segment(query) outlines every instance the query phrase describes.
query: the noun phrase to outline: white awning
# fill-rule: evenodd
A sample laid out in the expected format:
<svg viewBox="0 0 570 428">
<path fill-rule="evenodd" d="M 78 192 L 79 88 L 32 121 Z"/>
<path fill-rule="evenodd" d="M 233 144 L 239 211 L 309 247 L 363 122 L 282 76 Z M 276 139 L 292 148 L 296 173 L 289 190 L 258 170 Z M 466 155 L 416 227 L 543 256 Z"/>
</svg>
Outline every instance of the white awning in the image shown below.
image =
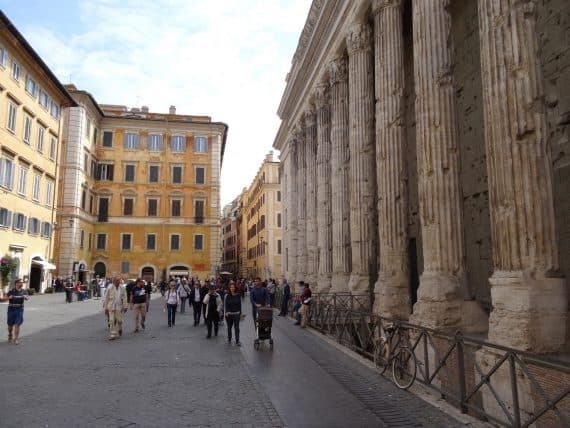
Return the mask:
<svg viewBox="0 0 570 428">
<path fill-rule="evenodd" d="M 55 270 L 56 268 L 56 266 L 46 261 L 40 260 L 32 260 L 32 263 L 35 264 L 42 266 L 43 269 L 46 270 Z"/>
</svg>

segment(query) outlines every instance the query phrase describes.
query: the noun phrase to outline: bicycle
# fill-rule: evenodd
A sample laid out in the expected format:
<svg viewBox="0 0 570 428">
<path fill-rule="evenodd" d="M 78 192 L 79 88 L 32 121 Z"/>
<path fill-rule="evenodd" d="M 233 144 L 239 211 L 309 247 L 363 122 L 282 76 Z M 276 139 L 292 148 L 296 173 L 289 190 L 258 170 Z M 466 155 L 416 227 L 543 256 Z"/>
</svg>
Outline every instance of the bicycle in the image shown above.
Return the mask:
<svg viewBox="0 0 570 428">
<path fill-rule="evenodd" d="M 383 329 L 387 336 L 380 336 L 374 351 L 374 363 L 380 370 L 383 375 L 388 367 L 392 366 L 392 376 L 395 384 L 401 389 L 405 390 L 409 388 L 415 380 L 417 372 L 417 360 L 412 350 L 408 344 L 407 336 L 403 335 L 399 331 L 396 337 L 397 328 L 392 324 L 387 324 Z M 393 344 L 394 339 L 397 341 Z"/>
</svg>

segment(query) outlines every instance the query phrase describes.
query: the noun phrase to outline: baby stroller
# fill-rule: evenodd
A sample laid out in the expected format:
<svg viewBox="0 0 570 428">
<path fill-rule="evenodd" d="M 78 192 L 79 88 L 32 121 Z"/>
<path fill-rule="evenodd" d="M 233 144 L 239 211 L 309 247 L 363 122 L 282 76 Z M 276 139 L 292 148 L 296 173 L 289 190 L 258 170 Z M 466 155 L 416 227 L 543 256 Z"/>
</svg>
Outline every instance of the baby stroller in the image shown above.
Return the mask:
<svg viewBox="0 0 570 428">
<path fill-rule="evenodd" d="M 259 350 L 261 341 L 269 340 L 269 349 L 273 351 L 273 340 L 271 336 L 272 323 L 273 311 L 271 308 L 261 307 L 257 309 L 257 318 L 255 322 L 257 338 L 254 341 L 254 349 Z"/>
</svg>

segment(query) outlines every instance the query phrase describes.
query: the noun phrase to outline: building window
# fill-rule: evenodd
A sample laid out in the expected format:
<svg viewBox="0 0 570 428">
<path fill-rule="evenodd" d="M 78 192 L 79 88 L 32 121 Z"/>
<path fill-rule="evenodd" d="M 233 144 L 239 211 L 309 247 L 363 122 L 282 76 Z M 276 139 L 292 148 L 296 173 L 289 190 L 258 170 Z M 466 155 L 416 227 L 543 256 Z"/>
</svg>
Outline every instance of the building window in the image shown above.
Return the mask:
<svg viewBox="0 0 570 428">
<path fill-rule="evenodd" d="M 96 179 L 97 175 L 97 165 L 95 161 L 95 160 L 92 159 L 91 162 L 90 172 L 90 176 L 94 179 Z"/>
<path fill-rule="evenodd" d="M 134 182 L 135 176 L 135 165 L 130 164 L 126 164 L 128 165 L 125 165 L 125 181 L 128 182 Z"/>
<path fill-rule="evenodd" d="M 182 184 L 182 166 L 173 166 L 172 169 L 172 183 L 175 184 Z"/>
<path fill-rule="evenodd" d="M 88 250 L 91 250 L 92 248 L 92 233 L 89 233 L 88 236 Z"/>
<path fill-rule="evenodd" d="M 13 160 L 6 157 L 0 158 L 0 187 L 3 187 L 11 191 L 13 188 L 14 176 L 15 172 L 15 168 Z"/>
<path fill-rule="evenodd" d="M 163 149 L 163 136 L 160 134 L 149 134 L 147 138 L 147 142 L 148 150 L 151 151 L 162 151 Z"/>
<path fill-rule="evenodd" d="M 185 152 L 186 148 L 186 141 L 184 136 L 171 136 L 171 151 L 174 152 Z"/>
<path fill-rule="evenodd" d="M 39 201 L 40 197 L 40 195 L 41 175 L 37 174 L 34 174 L 32 198 L 35 201 Z"/>
<path fill-rule="evenodd" d="M 7 129 L 13 132 L 15 132 L 16 123 L 16 119 L 17 109 L 16 105 L 9 101 L 8 102 L 8 112 Z"/>
<path fill-rule="evenodd" d="M 152 183 L 158 183 L 159 181 L 159 175 L 160 167 L 157 165 L 150 165 L 149 170 L 149 182 Z"/>
<path fill-rule="evenodd" d="M 59 119 L 60 117 L 61 112 L 61 108 L 56 102 L 52 100 L 50 103 L 50 113 L 55 119 Z"/>
<path fill-rule="evenodd" d="M 203 200 L 195 200 L 194 203 L 194 209 L 195 223 L 199 224 L 203 224 L 205 221 L 205 201 Z"/>
<path fill-rule="evenodd" d="M 89 208 L 88 212 L 91 214 L 93 214 L 93 208 L 94 196 L 90 191 L 89 202 Z"/>
<path fill-rule="evenodd" d="M 201 153 L 207 153 L 208 151 L 208 141 L 207 137 L 200 136 L 196 136 L 195 138 L 194 136 L 194 152 Z"/>
<path fill-rule="evenodd" d="M 277 213 L 277 227 L 281 227 L 282 223 L 281 217 L 281 213 Z"/>
<path fill-rule="evenodd" d="M 47 110 L 48 109 L 49 101 L 49 97 L 46 92 L 42 89 L 40 87 L 39 92 L 39 104 Z"/>
<path fill-rule="evenodd" d="M 56 137 L 52 136 L 50 136 L 50 142 L 49 159 L 51 160 L 55 160 L 56 154 L 57 145 L 57 141 Z"/>
<path fill-rule="evenodd" d="M 24 214 L 20 213 L 14 213 L 13 225 L 13 229 L 21 232 L 25 231 L 26 217 Z"/>
<path fill-rule="evenodd" d="M 277 254 L 280 255 L 282 254 L 282 240 L 277 240 Z"/>
<path fill-rule="evenodd" d="M 44 237 L 48 238 L 51 236 L 52 232 L 52 224 L 48 222 L 43 222 L 42 225 L 42 237 Z"/>
<path fill-rule="evenodd" d="M 81 200 L 81 209 L 84 210 L 85 210 L 86 200 L 86 190 L 84 189 L 82 189 Z"/>
<path fill-rule="evenodd" d="M 146 249 L 151 251 L 156 250 L 156 234 L 147 234 L 146 247 Z"/>
<path fill-rule="evenodd" d="M 102 146 L 105 147 L 112 147 L 113 143 L 113 132 L 109 131 L 104 131 L 103 133 Z"/>
<path fill-rule="evenodd" d="M 36 82 L 28 73 L 26 76 L 25 88 L 26 92 L 27 92 L 35 98 L 37 94 L 37 89 L 38 87 Z"/>
<path fill-rule="evenodd" d="M 96 237 L 96 249 L 99 250 L 105 250 L 106 248 L 106 241 L 107 235 L 105 234 L 97 234 Z"/>
<path fill-rule="evenodd" d="M 5 48 L 0 48 L 0 66 L 4 68 L 6 67 L 7 59 L 7 52 Z"/>
<path fill-rule="evenodd" d="M 40 233 L 40 229 L 41 223 L 39 219 L 35 218 L 31 217 L 33 218 L 29 218 L 28 225 L 28 233 L 33 235 L 37 235 Z"/>
<path fill-rule="evenodd" d="M 105 197 L 101 197 L 100 196 L 99 201 L 98 222 L 107 222 L 108 220 L 108 216 L 109 198 Z"/>
<path fill-rule="evenodd" d="M 20 65 L 16 62 L 13 59 L 12 64 L 12 66 L 11 75 L 14 80 L 19 81 L 20 73 Z"/>
<path fill-rule="evenodd" d="M 121 261 L 121 273 L 124 274 L 128 274 L 130 271 L 130 265 L 128 261 Z"/>
<path fill-rule="evenodd" d="M 86 118 L 86 122 L 85 135 L 88 139 L 90 137 L 91 129 L 91 120 L 88 118 Z"/>
<path fill-rule="evenodd" d="M 200 234 L 196 234 L 198 235 L 194 235 L 194 242 L 193 249 L 196 250 L 203 250 L 204 248 L 204 235 Z"/>
<path fill-rule="evenodd" d="M 174 217 L 180 217 L 181 215 L 181 209 L 182 201 L 178 199 L 175 199 L 171 201 L 171 216 Z"/>
<path fill-rule="evenodd" d="M 37 146 L 37 150 L 41 153 L 43 153 L 44 140 L 45 128 L 40 125 L 39 127 L 38 125 L 38 133 Z"/>
<path fill-rule="evenodd" d="M 46 182 L 46 186 L 45 203 L 46 205 L 51 206 L 53 201 L 54 183 L 53 181 L 48 179 Z"/>
<path fill-rule="evenodd" d="M 157 216 L 158 214 L 158 199 L 148 199 L 148 206 L 147 215 L 150 216 Z"/>
<path fill-rule="evenodd" d="M 280 202 L 281 200 L 281 191 L 277 191 L 277 201 Z"/>
<path fill-rule="evenodd" d="M 4 208 L 0 208 L 0 227 L 10 227 L 11 221 L 11 213 L 8 209 Z"/>
<path fill-rule="evenodd" d="M 180 250 L 180 235 L 178 234 L 173 234 L 171 235 L 170 236 L 170 250 L 176 251 Z"/>
<path fill-rule="evenodd" d="M 19 183 L 18 192 L 20 195 L 24 195 L 24 197 L 26 193 L 27 181 L 28 168 L 22 165 L 20 165 Z"/>
<path fill-rule="evenodd" d="M 135 133 L 125 133 L 124 138 L 124 148 L 127 149 L 138 149 L 139 147 L 139 135 Z"/>
<path fill-rule="evenodd" d="M 121 248 L 123 251 L 127 250 L 131 250 L 132 240 L 132 234 L 126 233 L 122 234 L 121 235 Z"/>
<path fill-rule="evenodd" d="M 114 166 L 113 164 L 109 164 L 101 163 L 103 164 L 98 164 L 97 178 L 100 180 L 107 181 L 113 181 L 113 174 Z"/>
<path fill-rule="evenodd" d="M 84 157 L 83 168 L 86 175 L 88 173 L 89 161 L 89 155 L 86 153 L 84 153 Z"/>
<path fill-rule="evenodd" d="M 196 178 L 196 184 L 205 184 L 205 168 L 203 167 L 197 167 L 195 168 Z"/>
<path fill-rule="evenodd" d="M 123 204 L 123 215 L 128 216 L 132 216 L 133 214 L 134 199 L 132 198 L 125 198 Z"/>
<path fill-rule="evenodd" d="M 32 128 L 32 119 L 30 116 L 26 115 L 24 117 L 24 124 L 23 141 L 27 144 L 29 145 L 30 143 Z"/>
<path fill-rule="evenodd" d="M 84 230 L 80 230 L 80 249 L 83 249 L 84 247 L 84 241 L 85 235 Z"/>
</svg>

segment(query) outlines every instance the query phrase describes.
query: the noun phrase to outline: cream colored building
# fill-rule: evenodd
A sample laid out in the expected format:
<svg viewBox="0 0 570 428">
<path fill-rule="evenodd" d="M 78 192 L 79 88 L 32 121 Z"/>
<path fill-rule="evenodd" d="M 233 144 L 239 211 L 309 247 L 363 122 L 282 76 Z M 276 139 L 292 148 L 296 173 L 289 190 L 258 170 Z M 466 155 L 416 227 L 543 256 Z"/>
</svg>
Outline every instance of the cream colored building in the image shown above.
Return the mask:
<svg viewBox="0 0 570 428">
<path fill-rule="evenodd" d="M 61 110 L 66 107 L 72 107 L 76 104 L 48 67 L 4 14 L 0 12 L 0 251 L 0 256 L 10 256 L 17 260 L 16 276 L 24 278 L 25 287 L 42 291 L 50 284 L 51 272 L 55 267 L 53 263 L 53 231 L 56 224 L 56 211 L 58 171 L 61 143 Z"/>
</svg>

